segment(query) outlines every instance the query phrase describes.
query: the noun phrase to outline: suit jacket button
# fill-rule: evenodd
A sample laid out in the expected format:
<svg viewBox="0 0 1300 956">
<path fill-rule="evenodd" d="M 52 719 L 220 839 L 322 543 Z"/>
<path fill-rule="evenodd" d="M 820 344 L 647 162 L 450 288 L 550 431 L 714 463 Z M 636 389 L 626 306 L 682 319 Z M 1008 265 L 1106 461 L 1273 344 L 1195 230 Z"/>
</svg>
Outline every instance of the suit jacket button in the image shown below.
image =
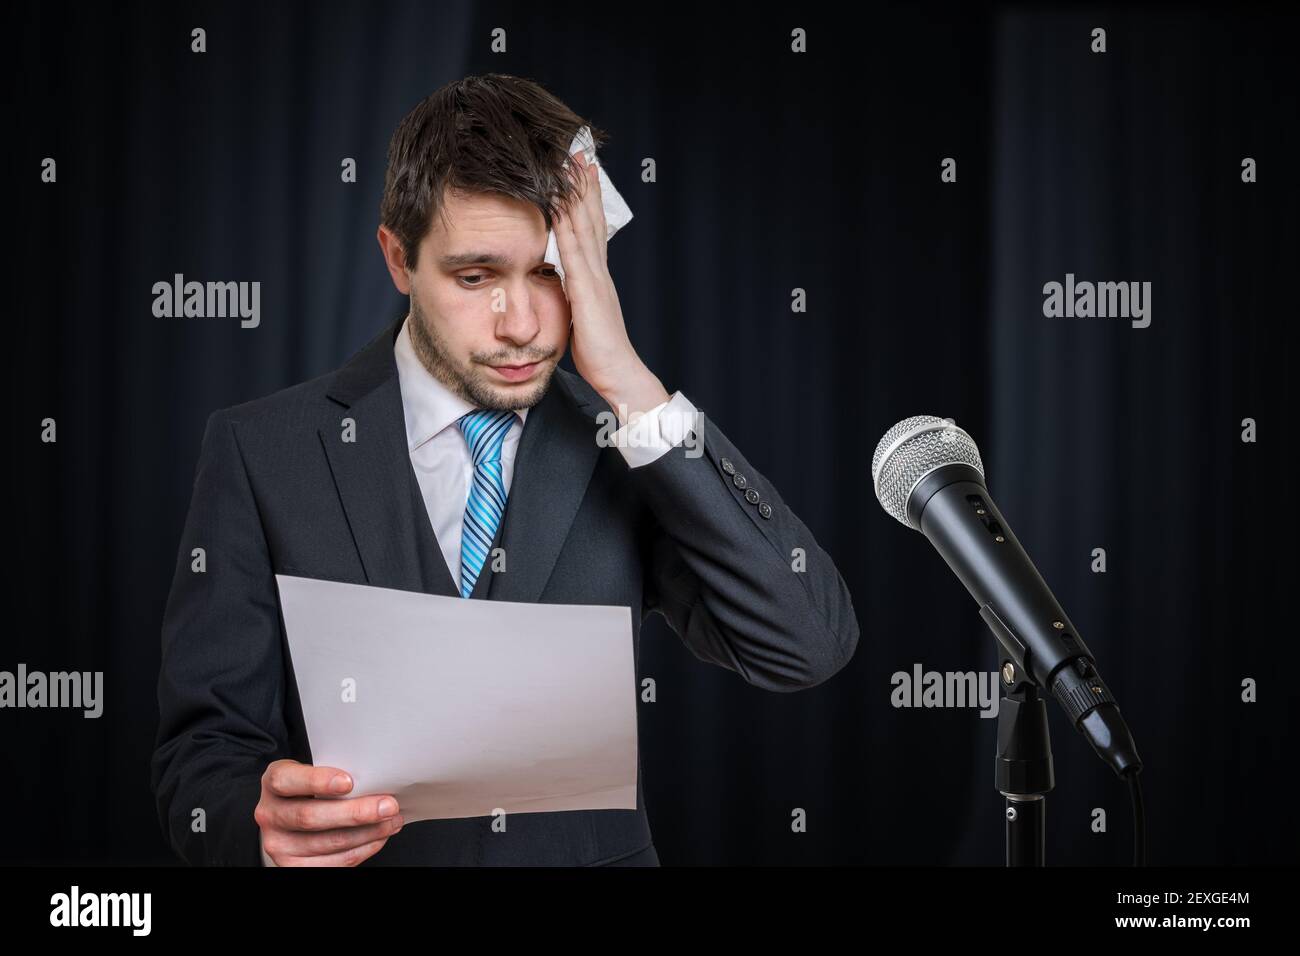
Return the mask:
<svg viewBox="0 0 1300 956">
<path fill-rule="evenodd" d="M 733 478 L 733 482 L 736 487 L 743 490 L 747 484 L 746 478 L 740 474 L 735 474 Z"/>
<path fill-rule="evenodd" d="M 751 488 L 745 491 L 745 499 L 752 504 L 755 504 L 759 502 L 760 494 L 754 489 Z"/>
<path fill-rule="evenodd" d="M 758 510 L 761 516 L 766 519 L 770 519 L 773 510 L 771 506 L 768 502 L 763 502 L 758 505 Z"/>
<path fill-rule="evenodd" d="M 731 475 L 735 473 L 735 467 L 729 459 L 724 457 L 720 462 L 722 469 L 726 474 Z"/>
</svg>

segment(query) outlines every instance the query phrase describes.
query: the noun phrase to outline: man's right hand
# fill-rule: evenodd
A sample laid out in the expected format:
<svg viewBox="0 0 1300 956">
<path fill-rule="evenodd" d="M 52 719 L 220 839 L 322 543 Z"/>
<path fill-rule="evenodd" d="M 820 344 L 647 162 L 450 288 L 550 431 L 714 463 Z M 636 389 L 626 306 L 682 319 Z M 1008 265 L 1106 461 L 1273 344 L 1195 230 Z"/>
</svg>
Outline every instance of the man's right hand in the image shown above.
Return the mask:
<svg viewBox="0 0 1300 956">
<path fill-rule="evenodd" d="M 337 768 L 312 766 L 287 758 L 270 763 L 262 777 L 261 797 L 253 815 L 261 830 L 261 848 L 277 866 L 355 866 L 379 851 L 403 825 L 396 799 L 392 795 L 378 794 L 345 799 L 315 799 L 319 797 L 337 797 L 353 789 L 352 776 Z"/>
</svg>

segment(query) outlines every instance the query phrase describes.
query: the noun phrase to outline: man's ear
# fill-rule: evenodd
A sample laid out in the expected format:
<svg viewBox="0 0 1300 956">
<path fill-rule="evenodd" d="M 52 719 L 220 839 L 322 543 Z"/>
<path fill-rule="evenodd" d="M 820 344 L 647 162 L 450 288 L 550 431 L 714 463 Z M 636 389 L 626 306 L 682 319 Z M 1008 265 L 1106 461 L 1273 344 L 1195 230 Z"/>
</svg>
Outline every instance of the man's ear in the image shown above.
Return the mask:
<svg viewBox="0 0 1300 956">
<path fill-rule="evenodd" d="M 410 273 L 406 266 L 406 259 L 404 249 L 394 233 L 385 226 L 380 224 L 377 234 L 377 240 L 380 244 L 387 268 L 398 291 L 404 295 L 410 295 L 412 285 Z"/>
</svg>

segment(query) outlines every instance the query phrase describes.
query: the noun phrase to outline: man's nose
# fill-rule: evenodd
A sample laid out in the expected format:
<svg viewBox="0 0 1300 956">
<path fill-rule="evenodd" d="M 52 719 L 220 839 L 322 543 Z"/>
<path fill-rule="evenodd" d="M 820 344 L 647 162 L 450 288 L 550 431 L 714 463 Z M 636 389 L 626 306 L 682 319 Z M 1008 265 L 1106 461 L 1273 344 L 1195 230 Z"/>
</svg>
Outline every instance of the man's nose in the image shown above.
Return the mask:
<svg viewBox="0 0 1300 956">
<path fill-rule="evenodd" d="M 498 337 L 520 344 L 530 342 L 538 335 L 541 325 L 529 292 L 526 287 L 505 287 L 504 310 L 497 314 L 496 333 Z"/>
</svg>

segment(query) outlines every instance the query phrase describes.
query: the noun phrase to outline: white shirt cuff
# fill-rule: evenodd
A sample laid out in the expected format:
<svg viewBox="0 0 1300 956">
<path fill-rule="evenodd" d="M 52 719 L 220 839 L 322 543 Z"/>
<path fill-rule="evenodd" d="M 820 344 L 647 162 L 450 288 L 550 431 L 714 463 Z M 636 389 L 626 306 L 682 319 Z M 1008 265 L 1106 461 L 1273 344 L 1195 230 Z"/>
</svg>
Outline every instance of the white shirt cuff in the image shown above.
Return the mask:
<svg viewBox="0 0 1300 956">
<path fill-rule="evenodd" d="M 672 448 L 681 444 L 690 430 L 698 430 L 698 411 L 691 401 L 679 390 L 667 401 L 640 415 L 631 414 L 627 423 L 613 433 L 612 439 L 631 468 L 643 466 L 656 460 Z"/>
</svg>

